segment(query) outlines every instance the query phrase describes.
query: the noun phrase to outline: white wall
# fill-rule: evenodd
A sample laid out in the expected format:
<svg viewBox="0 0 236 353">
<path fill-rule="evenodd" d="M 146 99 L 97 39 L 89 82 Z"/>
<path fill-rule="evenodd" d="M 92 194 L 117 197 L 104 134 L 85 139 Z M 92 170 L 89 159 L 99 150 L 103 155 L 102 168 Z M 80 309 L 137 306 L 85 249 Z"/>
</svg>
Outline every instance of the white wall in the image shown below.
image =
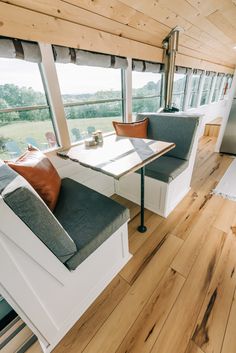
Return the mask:
<svg viewBox="0 0 236 353">
<path fill-rule="evenodd" d="M 202 136 L 204 132 L 205 125 L 211 121 L 221 116 L 223 119 L 224 122 L 227 117 L 227 113 L 230 106 L 231 108 L 232 100 L 228 97 L 223 100 L 206 105 L 200 106 L 197 108 L 188 109 L 186 112 L 189 113 L 198 114 L 203 114 L 203 118 L 202 125 L 200 133 L 200 136 Z"/>
</svg>

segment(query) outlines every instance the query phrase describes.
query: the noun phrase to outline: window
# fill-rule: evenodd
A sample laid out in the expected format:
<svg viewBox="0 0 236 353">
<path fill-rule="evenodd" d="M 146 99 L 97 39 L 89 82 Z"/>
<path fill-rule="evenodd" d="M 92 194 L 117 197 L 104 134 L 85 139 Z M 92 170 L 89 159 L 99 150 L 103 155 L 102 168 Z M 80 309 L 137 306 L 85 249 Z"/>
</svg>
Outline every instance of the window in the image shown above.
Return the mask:
<svg viewBox="0 0 236 353">
<path fill-rule="evenodd" d="M 223 100 L 227 90 L 227 82 L 228 84 L 227 76 L 224 75 L 223 80 L 221 87 L 220 98 L 220 100 Z"/>
<path fill-rule="evenodd" d="M 161 105 L 161 96 L 162 88 L 161 90 L 162 82 L 162 74 L 158 73 L 144 72 L 132 71 L 132 109 L 134 117 L 137 113 L 146 112 L 157 112 Z"/>
<path fill-rule="evenodd" d="M 213 94 L 212 98 L 212 102 L 215 102 L 219 100 L 220 94 L 221 85 L 223 77 L 222 75 L 218 75 L 216 79 L 216 81 Z"/>
<path fill-rule="evenodd" d="M 211 89 L 212 84 L 213 80 L 213 76 L 211 75 L 206 75 L 204 79 L 204 81 L 202 93 L 200 103 L 200 105 L 205 105 L 209 103 L 209 101 Z"/>
<path fill-rule="evenodd" d="M 200 77 L 202 76 L 195 74 L 193 74 L 191 79 L 190 90 L 190 94 L 188 107 L 190 108 L 194 108 L 197 107 L 197 101 L 199 89 L 200 81 Z"/>
<path fill-rule="evenodd" d="M 224 77 L 225 81 L 223 87 L 223 89 L 221 95 L 221 99 L 223 99 L 222 96 L 224 97 L 224 96 L 228 95 L 230 88 L 231 88 L 233 76 L 231 74 L 230 76 L 226 76 Z"/>
<path fill-rule="evenodd" d="M 172 105 L 180 110 L 183 110 L 184 98 L 185 94 L 186 80 L 186 74 L 182 74 L 176 73 L 175 72 L 174 77 L 173 93 L 172 98 Z"/>
<path fill-rule="evenodd" d="M 56 65 L 59 82 L 69 130 L 71 141 L 74 142 L 81 140 L 91 135 L 95 130 L 99 129 L 105 132 L 113 131 L 112 120 L 122 121 L 123 117 L 123 104 L 122 81 L 122 69 L 115 69 L 74 65 L 76 64 L 61 64 L 57 63 Z"/>
<path fill-rule="evenodd" d="M 21 154 L 26 149 L 27 144 L 31 144 L 40 149 L 44 150 L 57 145 L 57 143 L 51 118 L 50 109 L 47 100 L 38 64 L 16 59 L 5 59 L 1 58 L 0 61 L 0 158 L 4 159 L 15 158 Z"/>
</svg>

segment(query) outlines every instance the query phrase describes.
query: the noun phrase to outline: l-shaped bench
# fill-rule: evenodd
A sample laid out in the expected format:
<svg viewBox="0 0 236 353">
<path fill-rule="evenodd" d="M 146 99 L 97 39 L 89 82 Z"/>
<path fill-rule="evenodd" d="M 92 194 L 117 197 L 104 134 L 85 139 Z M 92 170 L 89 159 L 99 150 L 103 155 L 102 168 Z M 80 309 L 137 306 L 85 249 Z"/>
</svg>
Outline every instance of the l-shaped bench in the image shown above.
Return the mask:
<svg viewBox="0 0 236 353">
<path fill-rule="evenodd" d="M 148 131 L 148 138 L 163 141 L 173 142 L 177 145 L 174 149 L 147 165 L 145 169 L 145 208 L 146 208 L 166 218 L 170 213 L 189 191 L 196 154 L 200 128 L 201 116 L 197 115 L 188 115 L 180 113 L 173 114 L 161 113 L 155 114 L 143 113 L 137 115 L 137 121 L 141 120 L 147 116 L 149 120 Z M 115 190 L 117 194 L 136 203 L 140 203 L 140 177 L 138 173 L 133 173 L 116 181 Z"/>
<path fill-rule="evenodd" d="M 0 292 L 3 296 L 33 331 L 39 340 L 44 352 L 50 352 L 131 257 L 128 247 L 128 236 L 127 223 L 129 219 L 129 211 L 125 208 L 111 199 L 69 178 L 63 179 L 59 199 L 53 214 L 25 179 L 4 164 L 0 163 L 0 283 Z"/>
</svg>

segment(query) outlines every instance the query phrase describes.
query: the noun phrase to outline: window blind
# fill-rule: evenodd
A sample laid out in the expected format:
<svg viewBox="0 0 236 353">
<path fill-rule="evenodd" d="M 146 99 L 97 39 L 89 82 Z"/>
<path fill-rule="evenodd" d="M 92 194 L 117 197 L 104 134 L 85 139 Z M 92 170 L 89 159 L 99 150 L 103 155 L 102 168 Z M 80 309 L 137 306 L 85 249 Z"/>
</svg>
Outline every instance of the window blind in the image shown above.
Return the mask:
<svg viewBox="0 0 236 353">
<path fill-rule="evenodd" d="M 33 42 L 16 39 L 3 37 L 0 37 L 0 57 L 5 58 L 9 58 L 20 59 L 32 62 L 39 63 L 42 61 L 41 52 L 39 46 L 37 42 Z"/>
<path fill-rule="evenodd" d="M 73 63 L 78 65 L 91 66 L 119 69 L 124 69 L 128 67 L 128 63 L 127 59 L 123 57 L 105 54 L 93 52 L 77 49 L 60 46 L 52 45 L 53 53 L 55 62 L 60 63 Z"/>
<path fill-rule="evenodd" d="M 163 72 L 164 65 L 163 64 L 146 61 L 133 59 L 132 62 L 132 69 L 133 71 L 144 72 L 160 73 Z"/>
</svg>

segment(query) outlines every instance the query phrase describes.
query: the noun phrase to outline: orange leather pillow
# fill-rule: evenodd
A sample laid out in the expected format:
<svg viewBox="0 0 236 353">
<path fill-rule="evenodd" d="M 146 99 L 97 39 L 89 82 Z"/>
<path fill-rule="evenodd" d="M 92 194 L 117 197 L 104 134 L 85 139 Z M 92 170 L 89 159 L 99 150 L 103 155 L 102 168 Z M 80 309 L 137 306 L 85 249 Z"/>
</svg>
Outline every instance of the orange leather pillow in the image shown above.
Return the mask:
<svg viewBox="0 0 236 353">
<path fill-rule="evenodd" d="M 147 138 L 147 130 L 149 119 L 147 118 L 143 119 L 143 120 L 131 123 L 122 123 L 113 121 L 112 123 L 117 135 L 120 136 L 132 137 L 141 138 Z"/>
<path fill-rule="evenodd" d="M 61 180 L 56 170 L 48 158 L 40 151 L 34 147 L 29 146 L 27 151 L 15 161 L 5 161 L 9 166 L 28 181 L 51 210 L 55 208 L 59 194 L 61 185 Z"/>
</svg>

